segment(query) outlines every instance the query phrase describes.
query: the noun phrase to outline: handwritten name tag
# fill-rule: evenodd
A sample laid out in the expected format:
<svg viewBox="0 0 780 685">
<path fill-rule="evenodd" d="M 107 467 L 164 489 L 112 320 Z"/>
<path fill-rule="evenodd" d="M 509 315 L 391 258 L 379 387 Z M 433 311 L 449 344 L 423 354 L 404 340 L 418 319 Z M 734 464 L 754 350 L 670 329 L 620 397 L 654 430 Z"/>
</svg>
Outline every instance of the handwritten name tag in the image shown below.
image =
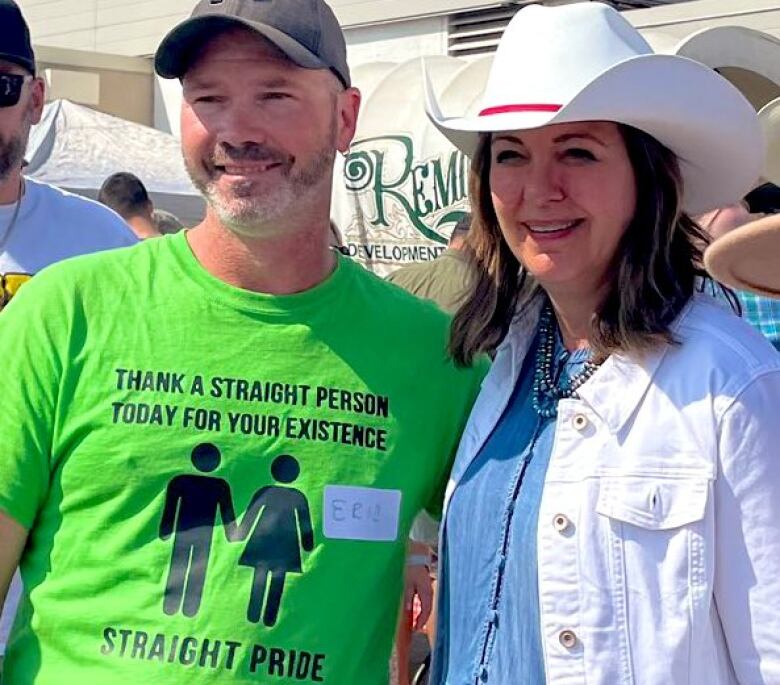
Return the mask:
<svg viewBox="0 0 780 685">
<path fill-rule="evenodd" d="M 326 538 L 337 539 L 375 541 L 395 541 L 398 536 L 399 515 L 402 495 L 401 491 L 372 488 L 333 485 L 324 487 L 323 532 Z"/>
</svg>

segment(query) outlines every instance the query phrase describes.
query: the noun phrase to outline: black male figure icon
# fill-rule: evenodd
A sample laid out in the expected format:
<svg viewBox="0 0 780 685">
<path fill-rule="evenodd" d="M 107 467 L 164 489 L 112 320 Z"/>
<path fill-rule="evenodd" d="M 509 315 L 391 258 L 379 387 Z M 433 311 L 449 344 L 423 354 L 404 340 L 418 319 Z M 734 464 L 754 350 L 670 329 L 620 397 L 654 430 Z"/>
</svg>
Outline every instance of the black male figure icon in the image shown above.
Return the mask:
<svg viewBox="0 0 780 685">
<path fill-rule="evenodd" d="M 180 610 L 186 617 L 193 617 L 198 613 L 205 584 L 216 518 L 219 512 L 227 539 L 231 541 L 239 539 L 230 487 L 224 479 L 203 475 L 187 474 L 174 477 L 168 484 L 164 510 L 160 525 L 159 536 L 163 541 L 173 536 L 173 547 L 164 598 L 164 612 L 172 616 Z M 208 443 L 201 443 L 194 448 L 191 455 L 192 463 L 199 472 L 206 473 L 214 471 L 222 461 L 218 447 Z"/>
<path fill-rule="evenodd" d="M 238 536 L 242 539 L 248 538 L 245 548 L 239 560 L 239 564 L 253 568 L 254 573 L 247 612 L 247 620 L 257 624 L 262 617 L 264 625 L 270 627 L 276 624 L 287 573 L 302 573 L 301 549 L 311 552 L 315 546 L 310 511 L 306 497 L 298 489 L 276 486 L 265 486 L 254 494 L 239 527 Z M 270 473 L 278 483 L 288 484 L 294 482 L 300 474 L 299 462 L 291 455 L 280 455 L 273 460 Z"/>
</svg>

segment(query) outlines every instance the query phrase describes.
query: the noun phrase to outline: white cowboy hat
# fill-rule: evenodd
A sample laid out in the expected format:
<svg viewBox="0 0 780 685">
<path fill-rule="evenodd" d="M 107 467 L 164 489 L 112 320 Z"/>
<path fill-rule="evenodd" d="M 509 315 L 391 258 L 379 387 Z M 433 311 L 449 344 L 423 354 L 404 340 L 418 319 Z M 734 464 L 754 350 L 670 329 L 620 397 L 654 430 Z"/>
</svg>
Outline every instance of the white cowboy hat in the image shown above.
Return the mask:
<svg viewBox="0 0 780 685">
<path fill-rule="evenodd" d="M 704 260 L 707 270 L 714 279 L 732 287 L 774 297 L 780 299 L 780 214 L 775 214 L 746 224 L 735 229 L 713 242 L 705 251 Z"/>
<path fill-rule="evenodd" d="M 780 97 L 766 104 L 760 111 L 758 115 L 763 129 L 766 142 L 767 156 L 765 171 L 764 175 L 767 180 L 777 185 L 780 185 Z"/>
<path fill-rule="evenodd" d="M 755 109 L 733 85 L 709 68 L 688 58 L 655 54 L 641 35 L 619 12 L 599 2 L 588 2 L 555 7 L 531 5 L 520 10 L 510 22 L 499 44 L 477 117 L 447 118 L 442 114 L 426 72 L 426 110 L 434 125 L 459 149 L 473 156 L 481 132 L 529 129 L 557 123 L 604 120 L 626 124 L 646 132 L 673 151 L 680 160 L 684 184 L 683 208 L 693 215 L 740 200 L 755 183 L 763 170 L 764 144 Z"/>
</svg>

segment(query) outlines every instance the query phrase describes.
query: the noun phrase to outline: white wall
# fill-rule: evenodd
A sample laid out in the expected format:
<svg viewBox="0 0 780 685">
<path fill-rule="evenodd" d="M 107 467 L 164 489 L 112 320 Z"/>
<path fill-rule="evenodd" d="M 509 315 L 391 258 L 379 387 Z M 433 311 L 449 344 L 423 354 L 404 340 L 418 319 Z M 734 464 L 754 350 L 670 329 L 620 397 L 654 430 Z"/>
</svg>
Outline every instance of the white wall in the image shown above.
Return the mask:
<svg viewBox="0 0 780 685">
<path fill-rule="evenodd" d="M 447 17 L 431 17 L 431 18 L 389 23 L 378 25 L 345 29 L 349 65 L 356 66 L 370 62 L 383 61 L 397 62 L 425 55 L 447 55 Z"/>
<path fill-rule="evenodd" d="M 731 25 L 746 27 L 766 32 L 780 38 L 780 2 L 776 0 L 696 0 L 654 8 L 628 11 L 624 14 L 635 27 L 668 34 L 680 39 L 685 37 L 696 31 L 706 28 Z"/>
</svg>

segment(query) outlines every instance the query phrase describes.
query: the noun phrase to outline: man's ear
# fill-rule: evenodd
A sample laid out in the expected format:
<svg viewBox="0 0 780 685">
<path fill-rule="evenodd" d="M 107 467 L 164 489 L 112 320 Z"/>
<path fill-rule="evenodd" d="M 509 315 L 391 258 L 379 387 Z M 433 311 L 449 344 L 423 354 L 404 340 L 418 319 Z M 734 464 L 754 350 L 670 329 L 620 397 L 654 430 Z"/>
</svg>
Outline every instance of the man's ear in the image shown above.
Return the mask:
<svg viewBox="0 0 780 685">
<path fill-rule="evenodd" d="M 36 124 L 40 122 L 45 102 L 45 83 L 42 77 L 35 77 L 31 83 L 30 87 L 31 91 L 31 100 L 30 104 L 31 116 L 31 123 Z"/>
<path fill-rule="evenodd" d="M 338 125 L 337 148 L 339 152 L 344 153 L 348 150 L 355 135 L 362 96 L 360 92 L 357 88 L 351 87 L 346 89 L 338 94 Z"/>
</svg>

